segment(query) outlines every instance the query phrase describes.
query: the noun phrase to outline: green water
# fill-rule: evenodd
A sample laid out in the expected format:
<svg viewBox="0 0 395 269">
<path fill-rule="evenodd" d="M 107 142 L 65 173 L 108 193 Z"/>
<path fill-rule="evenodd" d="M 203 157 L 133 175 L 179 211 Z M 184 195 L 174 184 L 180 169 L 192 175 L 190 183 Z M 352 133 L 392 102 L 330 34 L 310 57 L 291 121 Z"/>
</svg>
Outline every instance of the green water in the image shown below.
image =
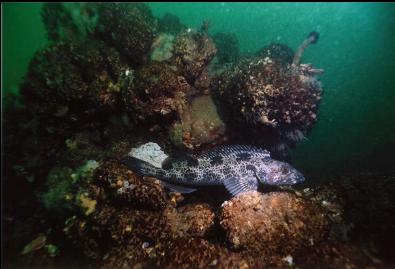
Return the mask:
<svg viewBox="0 0 395 269">
<path fill-rule="evenodd" d="M 293 153 L 293 161 L 300 170 L 312 173 L 341 173 L 364 169 L 393 169 L 393 153 L 395 146 L 395 5 L 383 3 L 240 3 L 149 3 L 154 15 L 161 16 L 168 11 L 177 15 L 183 23 L 192 28 L 198 28 L 203 20 L 210 20 L 210 33 L 220 32 L 235 32 L 240 42 L 240 47 L 243 52 L 253 52 L 271 42 L 286 43 L 295 50 L 309 31 L 316 30 L 320 32 L 320 41 L 307 49 L 302 61 L 312 63 L 317 67 L 325 69 L 325 74 L 321 76 L 325 93 L 320 109 L 319 119 L 306 141 L 296 147 Z M 3 4 L 3 70 L 2 93 L 16 92 L 34 52 L 46 44 L 44 27 L 41 22 L 40 13 L 41 4 L 9 4 Z"/>
</svg>

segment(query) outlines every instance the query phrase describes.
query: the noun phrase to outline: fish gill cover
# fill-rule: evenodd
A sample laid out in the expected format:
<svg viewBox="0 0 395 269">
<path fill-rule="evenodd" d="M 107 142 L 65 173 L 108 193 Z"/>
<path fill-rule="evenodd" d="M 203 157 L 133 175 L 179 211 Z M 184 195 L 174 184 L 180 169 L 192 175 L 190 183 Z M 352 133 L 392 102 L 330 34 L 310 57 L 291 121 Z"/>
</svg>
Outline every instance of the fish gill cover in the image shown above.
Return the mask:
<svg viewBox="0 0 395 269">
<path fill-rule="evenodd" d="M 394 41 L 395 8 L 394 4 L 256 3 L 73 3 L 13 4 L 3 4 L 4 26 L 4 61 L 3 108 L 5 209 L 5 261 L 11 268 L 32 267 L 163 268 L 285 268 L 313 268 L 325 265 L 331 268 L 384 268 L 393 265 L 394 213 L 394 170 L 392 154 L 395 144 L 394 115 Z M 208 163 L 204 176 L 214 177 L 209 168 L 234 155 L 240 160 L 231 169 L 250 159 L 252 151 L 239 153 L 241 147 L 234 144 L 249 145 L 269 150 L 259 161 L 265 163 L 271 158 L 290 162 L 305 175 L 306 181 L 292 187 L 278 188 L 265 185 L 254 191 L 226 186 L 236 196 L 232 197 L 222 188 L 204 188 L 190 194 L 178 193 L 189 189 L 166 185 L 155 177 L 144 177 L 121 163 L 132 149 L 143 159 L 171 156 L 162 166 L 196 165 L 196 159 Z M 272 178 L 261 177 L 266 183 L 282 173 L 284 166 L 274 166 Z M 256 177 L 263 176 L 249 164 L 242 167 Z M 24 75 L 18 91 L 9 88 L 18 84 L 17 71 Z M 189 175 L 174 169 L 185 181 Z M 224 176 L 228 167 L 221 167 Z"/>
</svg>

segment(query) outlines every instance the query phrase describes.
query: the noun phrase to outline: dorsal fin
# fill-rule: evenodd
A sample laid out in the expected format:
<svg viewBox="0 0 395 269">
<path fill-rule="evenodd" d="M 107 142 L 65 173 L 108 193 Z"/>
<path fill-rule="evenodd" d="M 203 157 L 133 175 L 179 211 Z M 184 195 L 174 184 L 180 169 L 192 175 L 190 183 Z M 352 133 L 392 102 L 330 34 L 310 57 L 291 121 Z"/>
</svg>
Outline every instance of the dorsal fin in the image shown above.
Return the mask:
<svg viewBox="0 0 395 269">
<path fill-rule="evenodd" d="M 186 162 L 188 165 L 189 166 L 197 166 L 199 163 L 196 157 L 192 155 L 190 155 L 186 153 L 178 152 L 174 152 L 167 158 L 162 162 L 162 168 L 166 170 L 173 168 L 173 164 L 182 162 Z"/>
<path fill-rule="evenodd" d="M 200 157 L 211 157 L 217 155 L 227 155 L 241 153 L 259 153 L 266 156 L 266 157 L 270 157 L 270 152 L 264 149 L 259 148 L 259 147 L 248 145 L 223 145 L 225 146 L 220 146 L 207 151 L 203 153 Z"/>
</svg>

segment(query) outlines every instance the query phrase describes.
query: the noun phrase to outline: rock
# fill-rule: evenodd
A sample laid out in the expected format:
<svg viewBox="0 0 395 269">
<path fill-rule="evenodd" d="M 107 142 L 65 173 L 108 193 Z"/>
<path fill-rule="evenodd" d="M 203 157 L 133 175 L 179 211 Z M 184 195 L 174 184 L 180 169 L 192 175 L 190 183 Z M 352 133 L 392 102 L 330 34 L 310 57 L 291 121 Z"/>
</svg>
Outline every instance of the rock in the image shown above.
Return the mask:
<svg viewBox="0 0 395 269">
<path fill-rule="evenodd" d="M 324 215 L 318 207 L 309 202 L 288 193 L 275 193 L 263 194 L 256 192 L 249 192 L 243 194 L 228 201 L 223 204 L 220 219 L 220 223 L 227 235 L 228 240 L 232 243 L 233 247 L 267 255 L 291 255 L 303 248 L 311 247 L 325 238 L 328 229 L 328 225 Z"/>
<path fill-rule="evenodd" d="M 94 177 L 99 183 L 105 187 L 110 195 L 118 200 L 135 205 L 142 205 L 147 208 L 155 209 L 157 210 L 164 207 L 172 199 L 167 194 L 159 180 L 156 180 L 152 178 L 142 178 L 131 171 L 123 165 L 113 161 L 108 161 L 98 168 L 95 173 Z"/>
<path fill-rule="evenodd" d="M 173 53 L 173 47 L 174 35 L 162 33 L 157 36 L 152 45 L 150 56 L 151 61 L 164 61 L 168 60 L 173 56 L 172 51 Z"/>
<path fill-rule="evenodd" d="M 281 59 L 277 60 L 267 57 L 256 57 L 251 59 L 243 59 L 214 78 L 211 87 L 212 96 L 222 119 L 226 124 L 230 133 L 239 135 L 237 143 L 248 143 L 253 136 L 256 142 L 268 148 L 272 153 L 286 155 L 288 148 L 303 140 L 308 132 L 313 126 L 317 119 L 318 106 L 322 95 L 321 85 L 315 75 L 304 71 L 302 67 L 294 67 L 289 64 L 284 64 Z"/>
<path fill-rule="evenodd" d="M 145 65 L 139 69 L 134 73 L 133 85 L 123 90 L 122 97 L 123 104 L 129 115 L 134 121 L 140 123 L 140 126 L 148 126 L 148 129 L 155 125 L 167 127 L 169 123 L 180 118 L 183 111 L 187 105 L 187 100 L 186 98 L 192 89 L 185 79 L 171 66 L 163 62 L 155 61 Z"/>
<path fill-rule="evenodd" d="M 182 115 L 181 120 L 174 123 L 171 127 L 169 133 L 170 139 L 174 145 L 181 148 L 185 147 L 191 149 L 201 149 L 203 146 L 220 144 L 223 140 L 225 132 L 225 125 L 221 120 L 216 110 L 216 108 L 210 96 L 205 95 L 194 98 Z"/>
<path fill-rule="evenodd" d="M 97 11 L 99 4 L 87 3 L 72 3 L 44 3 L 41 11 L 42 20 L 47 32 L 47 39 L 54 42 L 69 40 L 79 40 L 81 41 L 93 34 L 93 32 L 96 26 L 98 16 Z"/>
<path fill-rule="evenodd" d="M 214 43 L 210 37 L 205 33 L 189 29 L 179 34 L 175 39 L 173 45 L 174 50 L 173 55 L 172 61 L 176 64 L 178 71 L 185 77 L 188 82 L 193 83 L 199 76 L 206 67 L 214 57 L 217 51 Z"/>
<path fill-rule="evenodd" d="M 120 58 L 119 54 L 115 49 L 107 47 L 106 43 L 99 41 L 88 40 L 84 42 L 61 42 L 52 44 L 35 54 L 30 64 L 29 69 L 21 89 L 24 99 L 30 110 L 39 120 L 39 127 L 51 134 L 62 136 L 72 135 L 83 127 L 93 127 L 97 129 L 107 118 L 110 110 L 113 114 L 119 104 L 118 100 L 124 81 L 124 73 L 127 68 Z"/>
<path fill-rule="evenodd" d="M 293 50 L 288 46 L 284 44 L 278 43 L 272 43 L 260 49 L 256 54 L 258 56 L 262 58 L 266 58 L 267 57 L 273 60 L 285 65 L 287 64 L 291 64 L 293 60 L 294 54 Z"/>
<path fill-rule="evenodd" d="M 137 66 L 143 63 L 145 56 L 149 53 L 156 31 L 156 23 L 148 6 L 143 3 L 107 3 L 99 5 L 99 16 L 97 26 L 97 31 L 102 38 L 109 44 L 115 47 L 122 55 L 126 57 L 133 66 Z"/>
<path fill-rule="evenodd" d="M 211 207 L 207 204 L 189 204 L 179 208 L 167 208 L 164 212 L 165 217 L 167 218 L 170 229 L 175 237 L 203 237 L 209 230 L 214 224 L 214 219 L 215 215 Z"/>
</svg>

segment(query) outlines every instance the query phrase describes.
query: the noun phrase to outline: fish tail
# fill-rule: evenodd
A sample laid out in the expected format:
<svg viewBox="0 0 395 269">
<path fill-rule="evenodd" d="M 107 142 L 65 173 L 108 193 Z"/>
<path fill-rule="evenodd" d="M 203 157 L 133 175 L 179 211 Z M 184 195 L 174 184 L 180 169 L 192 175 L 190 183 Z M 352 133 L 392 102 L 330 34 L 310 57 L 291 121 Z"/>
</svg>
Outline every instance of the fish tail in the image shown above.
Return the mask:
<svg viewBox="0 0 395 269">
<path fill-rule="evenodd" d="M 165 170 L 154 166 L 142 160 L 129 156 L 128 156 L 123 159 L 122 159 L 121 163 L 125 165 L 131 170 L 141 176 L 145 176 L 156 177 L 160 179 L 164 178 L 165 176 Z"/>
<path fill-rule="evenodd" d="M 157 178 L 161 180 L 162 182 L 170 191 L 182 193 L 190 193 L 197 190 L 195 188 L 182 186 L 175 184 L 169 182 L 169 176 L 166 176 L 166 172 L 164 169 L 156 167 L 146 162 L 136 158 L 129 156 L 120 161 L 125 165 L 131 170 L 141 176 L 149 176 Z"/>
</svg>

